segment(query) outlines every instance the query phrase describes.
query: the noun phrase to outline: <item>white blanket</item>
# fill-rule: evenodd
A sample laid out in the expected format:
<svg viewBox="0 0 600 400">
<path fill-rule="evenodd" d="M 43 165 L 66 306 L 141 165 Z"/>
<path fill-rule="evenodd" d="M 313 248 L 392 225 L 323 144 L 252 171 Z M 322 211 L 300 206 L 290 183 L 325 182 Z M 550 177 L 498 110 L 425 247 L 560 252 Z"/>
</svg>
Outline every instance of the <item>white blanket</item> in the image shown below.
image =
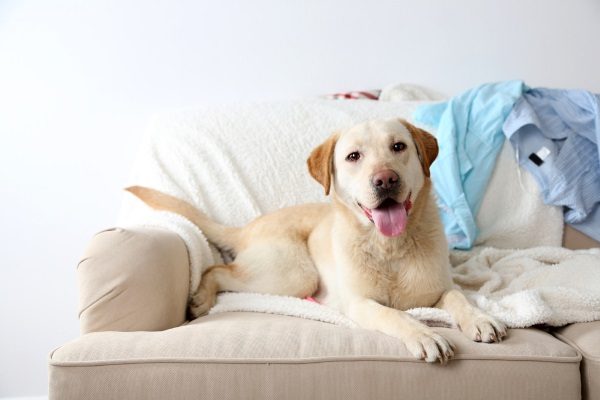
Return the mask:
<svg viewBox="0 0 600 400">
<path fill-rule="evenodd" d="M 282 207 L 306 202 L 325 201 L 322 189 L 306 172 L 306 158 L 312 149 L 334 131 L 373 118 L 409 117 L 419 102 L 398 102 L 307 100 L 290 103 L 206 107 L 158 116 L 152 123 L 128 184 L 151 187 L 184 199 L 221 222 L 232 225 L 242 225 L 259 215 Z M 556 324 L 597 319 L 599 279 L 584 279 L 600 269 L 600 256 L 596 253 L 571 252 L 555 248 L 543 248 L 522 252 L 490 249 L 454 256 L 455 265 L 460 261 L 455 274 L 456 282 L 477 288 L 471 296 L 478 305 L 511 326 L 527 326 L 540 323 Z M 478 217 L 481 233 L 478 245 L 517 248 L 545 245 L 559 246 L 562 234 L 562 215 L 559 210 L 542 204 L 535 183 L 528 173 L 518 168 L 509 147 L 502 152 Z M 223 261 L 221 255 L 195 226 L 183 218 L 169 213 L 151 211 L 133 196 L 126 194 L 119 223 L 124 226 L 149 225 L 172 230 L 184 239 L 190 255 L 190 294 L 197 288 L 203 268 Z M 213 312 L 238 310 L 281 313 L 346 325 L 351 322 L 333 310 L 306 301 L 251 294 L 223 294 Z M 420 309 L 411 311 L 415 317 L 434 325 L 451 325 L 452 321 L 441 310 Z M 556 253 L 561 255 L 558 266 L 548 266 L 538 261 Z M 554 268 L 555 280 L 551 286 L 546 279 L 544 268 Z M 490 288 L 493 282 L 511 273 L 511 281 Z M 578 266 L 579 280 L 573 280 L 573 265 Z"/>
<path fill-rule="evenodd" d="M 510 327 L 526 327 L 539 324 L 559 326 L 574 322 L 586 322 L 600 319 L 600 249 L 581 250 L 575 251 L 557 247 L 538 247 L 524 250 L 485 248 L 476 250 L 476 254 L 463 254 L 456 252 L 452 253 L 453 279 L 481 309 L 504 322 Z"/>
<path fill-rule="evenodd" d="M 246 105 L 213 106 L 171 113 L 156 117 L 150 124 L 147 136 L 140 150 L 128 183 L 157 189 L 187 201 L 222 223 L 240 226 L 262 214 L 287 206 L 310 202 L 326 201 L 322 187 L 308 175 L 306 160 L 312 149 L 337 130 L 374 118 L 409 118 L 419 102 L 383 103 L 370 100 L 307 100 L 294 102 Z M 175 230 L 186 243 L 191 256 L 191 292 L 198 286 L 202 270 L 210 265 L 222 262 L 219 254 L 207 242 L 203 234 L 191 224 L 152 212 L 130 194 L 126 194 L 119 222 L 122 226 L 149 225 Z"/>
<path fill-rule="evenodd" d="M 573 251 L 555 247 L 538 247 L 525 250 L 505 250 L 490 248 L 481 249 L 478 255 L 453 254 L 453 261 L 457 265 L 453 270 L 453 281 L 466 292 L 469 298 L 483 310 L 502 321 L 510 328 L 519 328 L 542 324 L 561 326 L 568 323 L 600 320 L 600 249 Z M 237 311 L 254 311 L 303 317 L 350 327 L 355 324 L 336 310 L 307 301 L 288 297 L 246 293 L 228 293 L 219 295 L 217 304 L 209 313 Z M 442 326 L 451 327 L 455 325 L 451 317 L 443 310 L 428 308 L 415 308 L 407 311 L 414 317 L 431 326 Z"/>
<path fill-rule="evenodd" d="M 216 305 L 210 310 L 209 314 L 228 312 L 237 312 L 241 311 L 258 312 L 292 316 L 311 319 L 347 327 L 356 327 L 357 325 L 350 319 L 335 309 L 305 299 L 283 296 L 252 293 L 223 293 L 218 296 Z M 415 318 L 430 326 L 455 327 L 455 323 L 448 313 L 440 309 L 430 308 L 415 308 L 407 311 Z"/>
</svg>

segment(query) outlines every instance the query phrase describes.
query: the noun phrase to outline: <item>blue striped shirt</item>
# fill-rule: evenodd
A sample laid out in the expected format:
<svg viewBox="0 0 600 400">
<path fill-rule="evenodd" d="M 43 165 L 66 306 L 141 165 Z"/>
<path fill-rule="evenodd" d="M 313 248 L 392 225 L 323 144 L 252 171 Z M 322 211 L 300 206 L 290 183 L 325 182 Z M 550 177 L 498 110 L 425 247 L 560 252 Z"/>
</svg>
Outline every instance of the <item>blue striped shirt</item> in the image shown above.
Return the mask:
<svg viewBox="0 0 600 400">
<path fill-rule="evenodd" d="M 596 240 L 600 240 L 600 162 L 599 158 L 600 144 L 600 96 L 583 90 L 565 90 L 537 88 L 528 90 L 517 102 L 505 122 L 503 128 L 504 133 L 514 147 L 520 164 L 529 170 L 537 180 L 545 203 L 564 207 L 564 217 L 566 222 Z"/>
</svg>

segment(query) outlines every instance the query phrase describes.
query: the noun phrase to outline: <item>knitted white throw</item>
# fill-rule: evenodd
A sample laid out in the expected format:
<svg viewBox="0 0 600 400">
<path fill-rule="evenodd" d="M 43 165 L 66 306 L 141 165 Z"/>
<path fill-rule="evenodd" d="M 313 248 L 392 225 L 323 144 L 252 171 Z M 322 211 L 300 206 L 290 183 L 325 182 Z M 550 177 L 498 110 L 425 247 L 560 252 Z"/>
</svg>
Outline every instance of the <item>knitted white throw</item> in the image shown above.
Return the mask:
<svg viewBox="0 0 600 400">
<path fill-rule="evenodd" d="M 154 119 L 128 184 L 148 186 L 184 199 L 221 222 L 231 225 L 242 225 L 259 215 L 285 206 L 326 200 L 319 185 L 311 179 L 306 171 L 306 158 L 312 149 L 334 131 L 373 118 L 409 117 L 419 102 L 397 102 L 309 100 L 289 103 L 210 107 L 173 113 Z M 527 172 L 517 167 L 511 153 L 506 148 L 500 157 L 478 217 L 481 233 L 478 249 L 467 254 L 454 254 L 455 281 L 469 291 L 471 298 L 483 309 L 513 327 L 544 323 L 552 325 L 600 319 L 600 255 L 596 252 L 573 252 L 559 248 L 544 247 L 521 251 L 481 249 L 486 246 L 521 248 L 560 245 L 563 224 L 560 210 L 542 204 L 537 187 Z M 203 268 L 222 262 L 221 255 L 195 226 L 183 218 L 169 213 L 152 211 L 127 193 L 121 215 L 120 225 L 150 225 L 175 231 L 186 242 L 190 256 L 190 276 L 191 292 L 197 287 Z M 303 317 L 349 326 L 353 323 L 336 311 L 317 304 L 297 299 L 242 293 L 220 295 L 218 302 L 211 312 L 240 311 L 268 312 Z M 452 321 L 443 311 L 434 309 L 410 310 L 412 315 L 433 325 L 451 325 Z"/>
</svg>

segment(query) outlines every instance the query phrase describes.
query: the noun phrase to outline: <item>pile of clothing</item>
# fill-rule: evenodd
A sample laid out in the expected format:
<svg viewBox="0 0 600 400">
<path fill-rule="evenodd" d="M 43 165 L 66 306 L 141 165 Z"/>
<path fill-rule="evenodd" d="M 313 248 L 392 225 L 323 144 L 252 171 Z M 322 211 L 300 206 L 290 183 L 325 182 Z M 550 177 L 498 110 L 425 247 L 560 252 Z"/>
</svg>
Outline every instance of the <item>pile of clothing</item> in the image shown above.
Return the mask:
<svg viewBox="0 0 600 400">
<path fill-rule="evenodd" d="M 440 144 L 440 153 L 431 171 L 449 244 L 454 249 L 468 250 L 473 246 L 479 233 L 476 220 L 489 181 L 504 143 L 509 139 L 519 165 L 529 171 L 536 180 L 545 204 L 563 207 L 565 223 L 596 240 L 600 240 L 600 95 L 581 90 L 529 88 L 521 80 L 480 85 L 445 102 L 425 105 L 418 108 L 413 115 L 415 122 L 435 130 Z"/>
</svg>

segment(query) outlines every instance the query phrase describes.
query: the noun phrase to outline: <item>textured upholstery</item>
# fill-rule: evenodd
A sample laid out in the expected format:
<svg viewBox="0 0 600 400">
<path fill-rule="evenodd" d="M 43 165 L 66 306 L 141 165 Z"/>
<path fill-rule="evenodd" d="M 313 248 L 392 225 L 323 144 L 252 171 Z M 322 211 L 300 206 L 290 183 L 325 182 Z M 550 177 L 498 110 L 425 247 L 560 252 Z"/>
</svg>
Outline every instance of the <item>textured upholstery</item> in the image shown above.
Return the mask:
<svg viewBox="0 0 600 400">
<path fill-rule="evenodd" d="M 93 238 L 78 268 L 81 325 L 84 335 L 54 351 L 50 357 L 50 399 L 169 398 L 288 398 L 292 399 L 347 398 L 487 398 L 531 398 L 558 399 L 579 398 L 582 379 L 584 399 L 600 399 L 600 323 L 574 324 L 553 332 L 560 340 L 538 329 L 511 330 L 508 340 L 500 344 L 480 344 L 471 342 L 455 330 L 440 329 L 458 345 L 457 358 L 445 366 L 431 365 L 413 360 L 399 341 L 381 334 L 360 329 L 353 330 L 314 321 L 274 315 L 247 313 L 216 314 L 185 324 L 185 310 L 189 286 L 189 264 L 187 250 L 179 236 L 165 230 L 146 228 L 126 229 L 116 228 L 101 232 Z M 584 357 L 580 369 L 580 353 Z"/>
<path fill-rule="evenodd" d="M 146 228 L 127 229 L 113 228 L 99 233 L 92 239 L 77 269 L 79 288 L 79 314 L 82 333 L 101 331 L 111 331 L 162 330 L 181 325 L 185 321 L 189 284 L 189 265 L 186 247 L 181 239 L 175 234 L 165 230 Z"/>
<path fill-rule="evenodd" d="M 600 247 L 600 242 L 597 241 L 584 234 L 565 224 L 563 238 L 563 246 L 567 248 L 575 250 L 578 249 L 587 249 L 596 247 Z"/>
<path fill-rule="evenodd" d="M 224 313 L 204 317 L 180 327 L 161 332 L 102 332 L 85 335 L 53 352 L 50 359 L 50 396 L 57 399 L 134 398 L 202 398 L 235 399 L 247 398 L 324 399 L 406 398 L 417 399 L 445 398 L 528 399 L 577 399 L 580 395 L 579 365 L 580 357 L 574 349 L 541 330 L 533 329 L 511 330 L 508 339 L 500 344 L 485 344 L 472 342 L 456 330 L 437 328 L 457 344 L 457 357 L 446 366 L 434 365 L 414 360 L 398 340 L 380 333 L 361 329 L 350 329 L 305 319 L 258 313 Z"/>
<path fill-rule="evenodd" d="M 593 322 L 572 324 L 556 330 L 555 335 L 559 338 L 579 351 L 583 357 L 581 365 L 582 385 L 582 389 L 583 399 L 592 400 L 600 400 L 600 320 Z"/>
</svg>

